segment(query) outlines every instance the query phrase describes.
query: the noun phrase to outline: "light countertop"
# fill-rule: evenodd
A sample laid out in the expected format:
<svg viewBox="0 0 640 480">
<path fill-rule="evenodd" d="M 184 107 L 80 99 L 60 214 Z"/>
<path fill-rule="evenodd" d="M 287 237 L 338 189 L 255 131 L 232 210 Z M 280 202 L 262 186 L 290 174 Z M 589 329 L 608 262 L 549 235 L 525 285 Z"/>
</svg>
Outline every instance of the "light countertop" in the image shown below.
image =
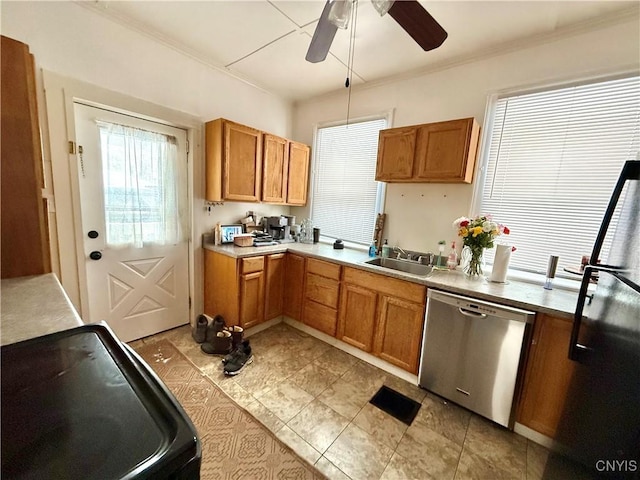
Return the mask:
<svg viewBox="0 0 640 480">
<path fill-rule="evenodd" d="M 54 274 L 39 275 L 6 279 L 1 280 L 0 292 L 1 298 L 0 323 L 0 345 L 5 345 L 83 325 L 83 323 Z"/>
<path fill-rule="evenodd" d="M 577 303 L 577 292 L 563 289 L 546 290 L 539 284 L 507 279 L 505 284 L 493 283 L 484 278 L 470 279 L 460 271 L 434 271 L 426 277 L 406 273 L 366 264 L 369 259 L 367 252 L 353 249 L 334 250 L 331 244 L 322 243 L 314 244 L 288 243 L 279 245 L 255 247 L 237 247 L 232 244 L 216 246 L 206 242 L 206 236 L 202 248 L 237 258 L 288 252 L 325 260 L 356 268 L 405 280 L 442 290 L 514 307 L 521 308 L 565 318 L 572 318 Z"/>
</svg>

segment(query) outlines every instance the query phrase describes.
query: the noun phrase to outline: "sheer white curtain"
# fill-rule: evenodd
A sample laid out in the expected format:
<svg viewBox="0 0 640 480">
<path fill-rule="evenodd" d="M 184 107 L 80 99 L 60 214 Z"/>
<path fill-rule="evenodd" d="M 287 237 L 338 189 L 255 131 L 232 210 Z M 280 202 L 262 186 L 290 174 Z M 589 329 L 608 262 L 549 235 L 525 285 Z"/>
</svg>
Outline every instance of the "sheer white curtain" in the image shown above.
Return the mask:
<svg viewBox="0 0 640 480">
<path fill-rule="evenodd" d="M 140 248 L 147 244 L 165 245 L 179 243 L 183 238 L 178 201 L 178 190 L 177 141 L 175 137 L 132 127 L 99 121 L 100 138 L 103 169 L 104 205 L 106 232 L 106 245 L 113 247 L 131 247 Z"/>
</svg>

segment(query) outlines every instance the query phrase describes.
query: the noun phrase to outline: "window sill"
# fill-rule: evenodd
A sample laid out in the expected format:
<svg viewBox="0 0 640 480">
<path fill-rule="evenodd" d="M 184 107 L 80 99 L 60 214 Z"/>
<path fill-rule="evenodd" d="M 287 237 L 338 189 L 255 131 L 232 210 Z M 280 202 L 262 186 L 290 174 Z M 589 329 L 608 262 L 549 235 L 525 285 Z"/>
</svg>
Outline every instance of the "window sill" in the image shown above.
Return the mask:
<svg viewBox="0 0 640 480">
<path fill-rule="evenodd" d="M 539 285 L 544 285 L 546 278 L 545 276 L 540 274 L 513 269 L 509 269 L 506 281 L 511 280 Z M 570 278 L 557 277 L 553 279 L 553 288 L 576 292 L 576 293 L 580 290 L 581 278 L 576 277 L 576 279 Z M 589 285 L 589 291 L 593 291 L 595 288 L 595 284 Z M 487 267 L 486 272 L 488 276 L 491 272 L 491 267 Z"/>
</svg>

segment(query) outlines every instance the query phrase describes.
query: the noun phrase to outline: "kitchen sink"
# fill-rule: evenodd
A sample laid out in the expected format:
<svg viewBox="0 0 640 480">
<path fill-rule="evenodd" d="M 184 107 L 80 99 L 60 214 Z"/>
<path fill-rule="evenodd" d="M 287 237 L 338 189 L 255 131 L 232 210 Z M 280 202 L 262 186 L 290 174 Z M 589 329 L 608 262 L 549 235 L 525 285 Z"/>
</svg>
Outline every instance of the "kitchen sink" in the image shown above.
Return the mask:
<svg viewBox="0 0 640 480">
<path fill-rule="evenodd" d="M 413 261 L 380 257 L 364 262 L 367 264 L 407 273 L 421 276 L 425 276 L 431 273 L 433 267 L 430 265 L 426 265 Z"/>
</svg>

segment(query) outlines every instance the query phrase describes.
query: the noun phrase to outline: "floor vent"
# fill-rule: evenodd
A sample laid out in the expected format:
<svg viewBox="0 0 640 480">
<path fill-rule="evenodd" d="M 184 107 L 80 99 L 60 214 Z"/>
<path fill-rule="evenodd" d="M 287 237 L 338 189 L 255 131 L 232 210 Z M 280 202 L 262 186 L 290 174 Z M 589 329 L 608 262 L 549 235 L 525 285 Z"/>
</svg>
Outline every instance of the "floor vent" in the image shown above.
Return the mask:
<svg viewBox="0 0 640 480">
<path fill-rule="evenodd" d="M 386 386 L 382 386 L 369 402 L 375 406 L 406 424 L 410 425 L 417 414 L 421 404 L 406 396 Z"/>
</svg>

